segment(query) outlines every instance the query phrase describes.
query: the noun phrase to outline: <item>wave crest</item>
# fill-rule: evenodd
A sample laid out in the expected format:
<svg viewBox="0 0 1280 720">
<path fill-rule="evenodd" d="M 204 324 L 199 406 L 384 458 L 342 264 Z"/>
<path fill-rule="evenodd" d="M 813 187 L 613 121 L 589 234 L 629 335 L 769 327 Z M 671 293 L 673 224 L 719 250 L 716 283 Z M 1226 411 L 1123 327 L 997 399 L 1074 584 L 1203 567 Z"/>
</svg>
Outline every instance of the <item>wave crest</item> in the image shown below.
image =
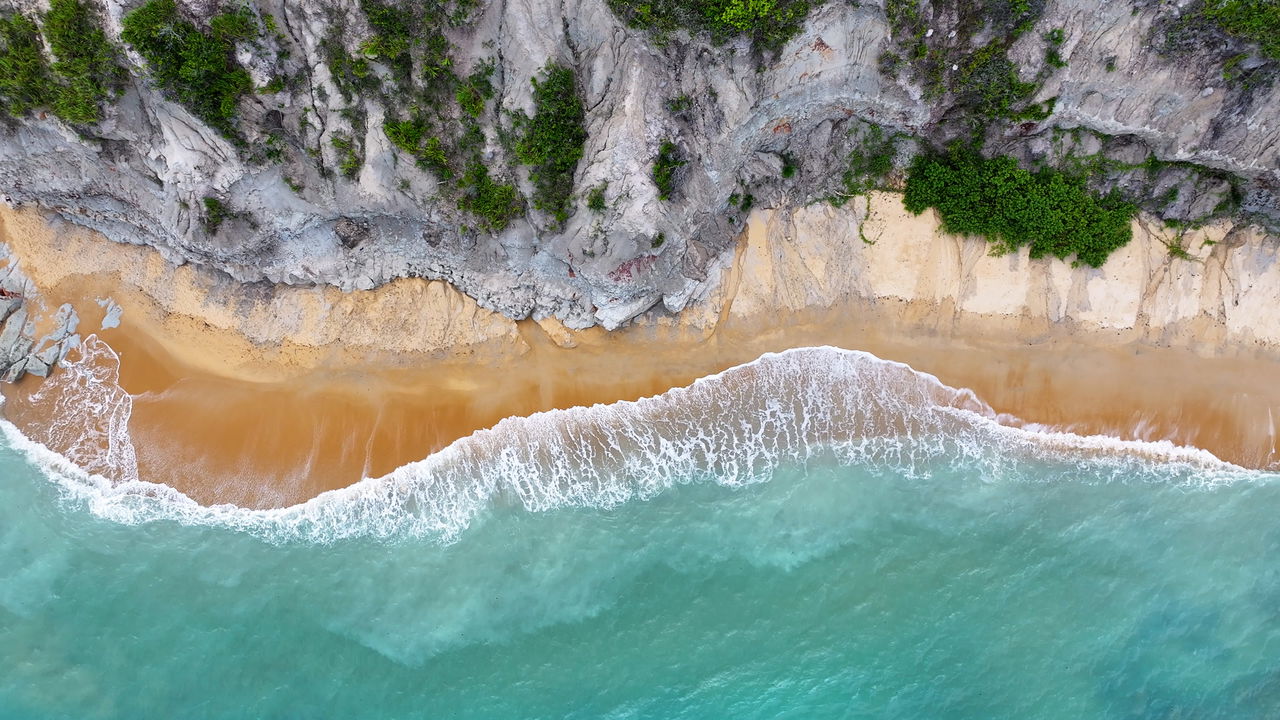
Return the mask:
<svg viewBox="0 0 1280 720">
<path fill-rule="evenodd" d="M 171 487 L 139 481 L 127 434 L 118 434 L 130 406 L 112 377 L 78 374 L 72 362 L 56 400 L 107 413 L 94 426 L 107 428 L 94 445 L 107 453 L 66 459 L 21 436 L 9 422 L 3 425 L 8 438 L 60 483 L 67 495 L 83 500 L 95 514 L 127 524 L 167 519 L 187 524 L 224 526 L 252 533 L 270 541 L 330 542 L 348 537 L 428 537 L 450 543 L 482 512 L 493 504 L 511 504 L 534 512 L 569 506 L 608 507 L 654 495 L 676 484 L 703 481 L 734 487 L 768 480 L 779 466 L 814 462 L 875 463 L 909 476 L 962 466 L 992 479 L 1007 477 L 1028 462 L 1045 463 L 1049 478 L 1086 471 L 1102 480 L 1181 476 L 1188 482 L 1213 483 L 1256 475 L 1195 448 L 1021 429 L 1000 423 L 995 413 L 971 392 L 948 387 L 934 377 L 863 352 L 821 346 L 774 353 L 654 397 L 634 401 L 550 411 L 505 420 L 378 479 L 369 479 L 285 509 L 254 510 L 228 505 L 202 506 Z"/>
<path fill-rule="evenodd" d="M 67 354 L 55 373 L 43 381 L 30 398 L 30 402 L 46 409 L 43 422 L 37 424 L 42 437 L 78 467 L 91 474 L 98 474 L 119 482 L 133 481 L 138 479 L 137 457 L 128 430 L 128 423 L 132 413 L 132 398 L 119 385 L 119 356 L 94 333 Z"/>
</svg>

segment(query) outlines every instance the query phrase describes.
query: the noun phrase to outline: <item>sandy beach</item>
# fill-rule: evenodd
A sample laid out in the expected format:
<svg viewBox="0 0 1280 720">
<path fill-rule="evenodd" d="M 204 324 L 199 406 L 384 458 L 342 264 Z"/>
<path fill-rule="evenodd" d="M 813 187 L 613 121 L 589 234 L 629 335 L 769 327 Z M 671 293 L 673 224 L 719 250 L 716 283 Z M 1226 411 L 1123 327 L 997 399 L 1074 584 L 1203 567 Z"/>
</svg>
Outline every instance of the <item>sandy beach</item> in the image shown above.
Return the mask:
<svg viewBox="0 0 1280 720">
<path fill-rule="evenodd" d="M 193 266 L 174 267 L 149 248 L 115 244 L 69 224 L 49 221 L 34 210 L 3 210 L 0 234 L 37 288 L 47 312 L 69 302 L 80 314 L 82 335 L 99 329 L 105 310 L 96 300 L 110 297 L 122 310 L 119 326 L 98 333 L 120 357 L 120 386 L 134 398 L 130 428 L 142 479 L 171 484 L 201 502 L 280 507 L 390 471 L 510 415 L 653 395 L 773 351 L 807 345 L 832 345 L 871 352 L 972 390 L 996 410 L 1027 422 L 1091 433 L 1193 445 L 1250 468 L 1274 466 L 1280 458 L 1275 419 L 1280 415 L 1280 318 L 1274 314 L 1278 268 L 1240 269 L 1237 256 L 1274 241 L 1254 232 L 1212 227 L 1173 239 L 1190 250 L 1192 261 L 1170 257 L 1168 231 L 1140 226 L 1135 241 L 1099 272 L 1016 256 L 991 258 L 980 241 L 942 236 L 931 216 L 909 217 L 893 195 L 877 194 L 844 210 L 817 207 L 788 215 L 760 211 L 697 303 L 677 317 L 654 312 L 621 331 L 570 331 L 554 320 L 515 322 L 484 309 L 443 283 L 407 278 L 374 290 L 349 293 L 322 287 L 243 286 Z M 38 439 L 50 409 L 28 400 L 43 381 L 32 376 L 6 391 L 5 415 Z"/>
</svg>

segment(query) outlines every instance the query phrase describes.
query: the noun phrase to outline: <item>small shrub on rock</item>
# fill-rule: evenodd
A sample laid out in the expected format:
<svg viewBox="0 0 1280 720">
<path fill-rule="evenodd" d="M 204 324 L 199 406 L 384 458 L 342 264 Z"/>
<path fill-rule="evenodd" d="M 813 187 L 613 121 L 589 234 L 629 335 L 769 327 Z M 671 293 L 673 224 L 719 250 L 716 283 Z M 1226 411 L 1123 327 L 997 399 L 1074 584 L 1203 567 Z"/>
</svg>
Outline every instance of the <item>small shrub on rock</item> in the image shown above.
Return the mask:
<svg viewBox="0 0 1280 720">
<path fill-rule="evenodd" d="M 676 171 L 686 163 L 680 156 L 679 148 L 672 142 L 668 140 L 661 144 L 658 155 L 655 159 L 652 175 L 654 182 L 658 189 L 660 200 L 669 200 L 674 191 Z"/>
</svg>

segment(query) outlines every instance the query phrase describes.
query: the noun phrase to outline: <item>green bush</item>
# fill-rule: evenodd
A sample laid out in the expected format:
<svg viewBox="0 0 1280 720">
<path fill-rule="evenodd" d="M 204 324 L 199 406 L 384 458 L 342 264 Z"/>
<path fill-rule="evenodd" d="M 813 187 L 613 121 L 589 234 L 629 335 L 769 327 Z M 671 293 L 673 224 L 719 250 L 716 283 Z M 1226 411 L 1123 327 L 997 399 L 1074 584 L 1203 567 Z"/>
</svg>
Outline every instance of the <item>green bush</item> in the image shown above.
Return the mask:
<svg viewBox="0 0 1280 720">
<path fill-rule="evenodd" d="M 799 168 L 799 167 L 794 157 L 789 154 L 784 153 L 782 156 L 783 164 L 781 171 L 781 177 L 785 179 L 789 179 L 795 176 Z"/>
<path fill-rule="evenodd" d="M 413 88 L 415 57 L 419 63 L 420 77 L 429 81 L 452 78 L 452 61 L 449 55 L 450 43 L 441 31 L 450 20 L 447 1 L 422 3 L 394 3 L 381 0 L 360 0 L 360 6 L 375 33 L 360 45 L 361 53 L 389 67 L 401 92 L 410 92 Z M 453 3 L 460 7 L 463 3 Z"/>
<path fill-rule="evenodd" d="M 898 152 L 898 143 L 904 136 L 899 133 L 887 134 L 880 125 L 868 125 L 860 141 L 851 151 L 848 157 L 848 165 L 841 179 L 841 190 L 828 197 L 828 202 L 837 207 L 843 206 L 851 197 L 864 194 L 882 185 L 886 178 L 894 168 L 894 161 Z"/>
<path fill-rule="evenodd" d="M 1039 83 L 1020 81 L 1016 67 L 1006 56 L 1004 48 L 993 42 L 978 50 L 960 71 L 960 95 L 985 119 L 1037 119 L 1023 116 L 1022 107 L 1039 88 Z"/>
<path fill-rule="evenodd" d="M 22 116 L 34 108 L 49 105 L 53 98 L 47 60 L 44 55 L 37 25 L 32 19 L 20 14 L 16 14 L 6 17 L 0 17 L 0 101 L 4 110 L 14 117 Z"/>
<path fill-rule="evenodd" d="M 146 59 L 156 85 L 172 93 L 175 98 L 208 124 L 229 137 L 236 138 L 235 120 L 239 99 L 253 90 L 250 76 L 234 59 L 234 42 L 242 37 L 245 30 L 243 11 L 216 16 L 210 23 L 216 31 L 204 32 L 179 15 L 174 0 L 152 0 L 124 17 L 122 37 Z"/>
<path fill-rule="evenodd" d="M 86 4 L 78 0 L 52 0 L 49 11 L 44 18 L 44 32 L 55 59 L 53 69 L 62 80 L 55 92 L 53 111 L 68 123 L 88 124 L 101 120 L 101 105 L 108 100 L 124 79 L 124 71 L 118 63 L 116 50 L 108 40 L 97 18 Z"/>
<path fill-rule="evenodd" d="M 717 43 L 736 36 L 746 36 L 759 48 L 776 51 L 800 30 L 812 5 L 820 4 L 821 0 L 811 4 L 808 0 L 608 0 L 609 7 L 632 27 L 648 30 L 657 34 L 661 40 L 674 31 L 685 29 L 695 32 L 707 32 Z"/>
<path fill-rule="evenodd" d="M 658 155 L 655 159 L 652 173 L 652 177 L 659 192 L 659 200 L 669 200 L 674 190 L 675 176 L 676 170 L 687 163 L 680 157 L 679 148 L 669 140 L 661 144 Z"/>
<path fill-rule="evenodd" d="M 351 55 L 342 44 L 340 36 L 335 34 L 325 38 L 321 43 L 321 48 L 332 79 L 344 101 L 350 103 L 355 96 L 367 90 L 374 90 L 378 85 L 378 80 L 371 70 L 368 59 Z"/>
<path fill-rule="evenodd" d="M 331 144 L 338 152 L 339 171 L 345 178 L 354 179 L 358 174 L 363 163 L 355 141 L 344 135 L 335 135 L 330 139 Z"/>
<path fill-rule="evenodd" d="M 425 123 L 417 120 L 407 120 L 403 121 L 387 120 L 383 126 L 384 132 L 390 141 L 397 147 L 415 157 L 421 148 L 421 144 L 427 129 Z"/>
<path fill-rule="evenodd" d="M 222 201 L 215 197 L 209 196 L 203 197 L 203 202 L 205 209 L 205 214 L 202 220 L 202 224 L 204 229 L 207 234 L 212 235 L 216 233 L 224 221 L 229 218 L 234 216 L 225 205 Z"/>
<path fill-rule="evenodd" d="M 511 219 L 519 215 L 521 210 L 519 197 L 513 184 L 497 184 L 490 178 L 487 168 L 478 160 L 474 160 L 468 164 L 464 173 L 459 182 L 459 187 L 463 192 L 458 201 L 458 207 L 481 218 L 486 229 L 495 233 L 505 229 Z"/>
<path fill-rule="evenodd" d="M 973 0 L 945 5 L 914 0 L 885 0 L 885 11 L 896 47 L 881 54 L 878 64 L 883 75 L 896 76 L 903 65 L 909 66 L 915 79 L 921 84 L 928 100 L 952 91 L 969 96 L 967 104 L 972 108 L 975 93 L 988 103 L 1016 102 L 1018 98 L 1032 94 L 1035 90 L 1019 86 L 1016 72 L 1010 74 L 1006 51 L 1015 40 L 1033 27 L 1045 4 L 1041 0 Z M 937 23 L 943 12 L 957 30 L 945 37 L 933 35 L 931 30 Z M 979 37 L 985 44 L 974 54 L 968 49 L 977 44 Z M 989 118 L 1002 116 L 986 113 Z"/>
<path fill-rule="evenodd" d="M 210 26 L 212 34 L 219 39 L 232 42 L 249 40 L 257 36 L 257 26 L 253 15 L 245 6 L 231 11 L 220 13 L 210 19 Z"/>
<path fill-rule="evenodd" d="M 361 0 L 360 5 L 375 33 L 361 44 L 360 51 L 368 57 L 375 59 L 391 68 L 401 84 L 407 84 L 411 75 L 412 61 L 410 50 L 418 41 L 419 21 L 412 10 L 371 0 Z"/>
<path fill-rule="evenodd" d="M 455 99 L 462 110 L 473 118 L 479 118 L 483 113 L 486 101 L 495 92 L 490 78 L 495 66 L 489 61 L 480 64 L 474 72 L 459 84 L 455 91 Z"/>
<path fill-rule="evenodd" d="M 1060 48 L 1065 40 L 1065 31 L 1061 28 L 1056 28 L 1046 33 L 1044 37 L 1048 44 L 1046 51 L 1046 62 L 1049 66 L 1060 69 L 1067 67 L 1068 63 L 1061 55 Z"/>
<path fill-rule="evenodd" d="M 389 120 L 384 122 L 383 129 L 388 138 L 396 147 L 413 156 L 418 167 L 431 170 L 441 179 L 449 179 L 452 174 L 442 142 L 438 137 L 428 136 L 428 125 L 419 115 L 412 119 L 403 121 Z"/>
<path fill-rule="evenodd" d="M 606 204 L 605 193 L 608 186 L 607 182 L 599 185 L 591 189 L 587 198 L 587 208 L 594 212 L 601 213 L 606 209 Z"/>
<path fill-rule="evenodd" d="M 523 164 L 532 166 L 531 177 L 534 186 L 533 203 L 535 208 L 552 214 L 560 224 L 568 218 L 576 168 L 582 156 L 587 135 L 584 125 L 584 111 L 573 71 L 553 63 L 544 68 L 544 79 L 532 78 L 535 113 L 531 118 L 522 114 L 518 115 L 516 124 L 519 135 L 514 149 L 517 159 Z"/>
<path fill-rule="evenodd" d="M 477 118 L 483 113 L 485 100 L 474 87 L 466 85 L 461 85 L 455 93 L 455 99 L 462 110 L 472 117 Z"/>
<path fill-rule="evenodd" d="M 1100 197 L 1087 190 L 1083 180 L 1049 168 L 1035 173 L 1021 169 L 1011 157 L 984 158 L 971 147 L 952 147 L 947 153 L 922 153 L 911 164 L 903 201 L 908 210 L 918 215 L 931 206 L 937 210 L 946 232 L 986 237 L 999 253 L 1011 252 L 1023 245 L 1029 246 L 1032 258 L 1050 255 L 1063 259 L 1075 255 L 1076 262 L 1099 268 L 1111 253 L 1131 240 L 1130 222 L 1137 209 L 1114 194 Z"/>
</svg>

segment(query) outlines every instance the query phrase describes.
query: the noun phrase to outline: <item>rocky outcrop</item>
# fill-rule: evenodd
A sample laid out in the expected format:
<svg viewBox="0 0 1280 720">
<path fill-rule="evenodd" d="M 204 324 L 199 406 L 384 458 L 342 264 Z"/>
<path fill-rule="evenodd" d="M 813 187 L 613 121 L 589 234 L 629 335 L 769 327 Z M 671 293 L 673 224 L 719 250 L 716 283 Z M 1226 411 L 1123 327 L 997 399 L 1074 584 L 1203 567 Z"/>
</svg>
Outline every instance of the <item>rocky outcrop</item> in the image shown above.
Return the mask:
<svg viewBox="0 0 1280 720">
<path fill-rule="evenodd" d="M 433 175 L 396 150 L 382 129 L 383 120 L 405 110 L 393 94 L 371 93 L 345 100 L 325 44 L 337 42 L 354 54 L 373 31 L 357 0 L 296 3 L 259 0 L 256 11 L 275 17 L 276 35 L 237 47 L 240 60 L 261 87 L 279 70 L 292 79 L 284 89 L 247 97 L 238 109 L 246 144 L 233 143 L 150 85 L 141 58 L 130 52 L 131 78 L 100 124 L 76 131 L 49 115 L 25 118 L 0 131 L 0 186 L 8 203 L 37 205 L 119 242 L 151 244 L 174 263 L 199 263 L 241 280 L 370 288 L 404 276 L 446 280 L 486 307 L 513 318 L 554 316 L 570 327 L 617 327 L 656 304 L 677 313 L 716 280 L 709 270 L 743 228 L 747 195 L 759 206 L 789 208 L 823 198 L 838 184 L 849 149 L 869 122 L 938 143 L 957 135 L 955 93 L 929 91 L 909 72 L 885 73 L 883 57 L 899 48 L 882 3 L 829 3 L 812 10 L 802 30 L 776 54 L 762 56 L 741 39 L 718 45 L 705 38 L 678 35 L 661 42 L 620 22 L 602 0 L 483 1 L 467 22 L 448 31 L 455 71 L 462 75 L 493 59 L 494 101 L 484 109 L 484 160 L 497 173 L 513 167 L 503 137 L 511 128 L 510 111 L 531 110 L 531 77 L 552 60 L 575 69 L 586 112 L 587 141 L 574 183 L 579 195 L 603 187 L 604 208 L 597 213 L 580 201 L 565 224 L 532 210 L 495 235 L 482 232 Z M 1199 217 L 1238 191 L 1246 211 L 1275 215 L 1280 172 L 1280 90 L 1276 85 L 1224 86 L 1221 64 L 1158 52 L 1161 23 L 1178 10 L 1155 3 L 1047 0 L 1040 9 L 1035 31 L 1022 34 L 1007 51 L 1025 79 L 1046 72 L 1033 101 L 1057 100 L 1045 120 L 991 124 L 991 146 L 1033 162 L 1086 155 L 1112 159 L 1100 181 L 1120 186 L 1150 175 L 1142 192 L 1172 199 L 1166 208 L 1174 219 Z M 676 143 L 685 162 L 671 199 L 662 200 L 651 176 L 654 155 L 665 139 Z M 928 17 L 930 42 L 959 37 L 955 53 L 981 45 L 985 36 L 943 9 Z M 113 39 L 131 4 L 98 0 Z M 1044 67 L 1048 28 L 1062 28 L 1061 67 Z M 347 176 L 334 170 L 347 160 L 332 139 L 350 136 L 361 151 Z M 216 227 L 204 222 L 206 198 L 216 198 L 229 212 Z M 184 11 L 196 18 L 213 14 L 208 2 L 186 2 Z M 521 191 L 530 193 L 525 169 L 514 169 Z M 252 151 L 274 138 L 270 158 Z"/>
<path fill-rule="evenodd" d="M 67 352 L 79 344 L 79 337 L 76 333 L 77 315 L 70 306 L 63 306 L 53 313 L 49 323 L 51 329 L 44 335 L 39 335 L 35 316 L 39 310 L 33 304 L 35 296 L 34 287 L 10 258 L 0 258 L 6 262 L 0 268 L 0 381 L 14 383 L 28 373 L 45 378 Z"/>
</svg>

